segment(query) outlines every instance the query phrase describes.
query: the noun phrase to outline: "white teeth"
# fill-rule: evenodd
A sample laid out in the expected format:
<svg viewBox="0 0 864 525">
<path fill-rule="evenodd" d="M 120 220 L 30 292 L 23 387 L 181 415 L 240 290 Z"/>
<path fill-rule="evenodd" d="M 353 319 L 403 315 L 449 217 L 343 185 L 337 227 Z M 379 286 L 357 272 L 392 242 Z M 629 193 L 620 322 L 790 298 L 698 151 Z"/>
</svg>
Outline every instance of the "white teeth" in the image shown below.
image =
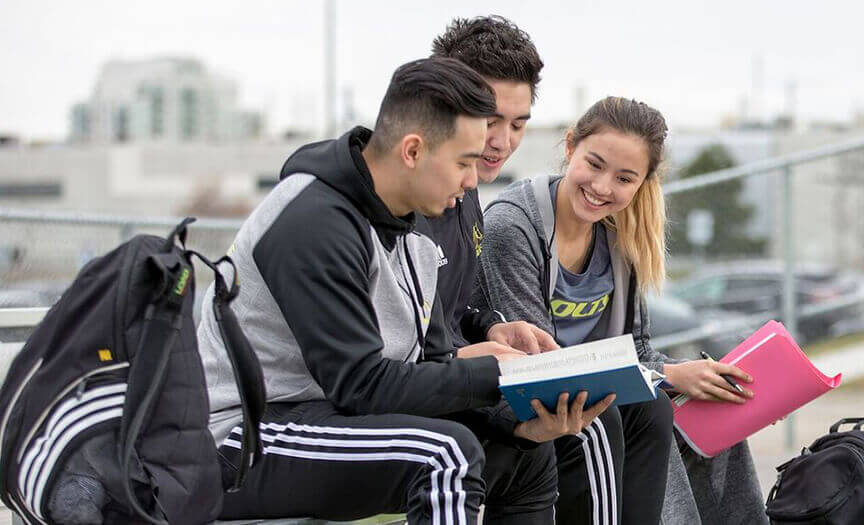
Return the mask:
<svg viewBox="0 0 864 525">
<path fill-rule="evenodd" d="M 590 195 L 583 189 L 583 194 L 588 202 L 593 205 L 598 206 L 600 206 L 606 204 L 606 202 L 595 198 Z"/>
</svg>

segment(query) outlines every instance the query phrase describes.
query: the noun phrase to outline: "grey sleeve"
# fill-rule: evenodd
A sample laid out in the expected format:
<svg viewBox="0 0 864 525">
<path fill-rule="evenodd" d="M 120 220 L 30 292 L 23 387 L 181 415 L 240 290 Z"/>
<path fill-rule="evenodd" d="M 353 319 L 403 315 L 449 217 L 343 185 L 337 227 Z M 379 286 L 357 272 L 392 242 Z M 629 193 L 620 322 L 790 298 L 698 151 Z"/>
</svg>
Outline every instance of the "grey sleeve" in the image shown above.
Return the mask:
<svg viewBox="0 0 864 525">
<path fill-rule="evenodd" d="M 341 411 L 348 414 L 402 413 L 423 416 L 435 416 L 496 404 L 500 399 L 498 362 L 492 355 L 471 359 L 450 359 L 443 362 L 407 362 L 382 357 L 383 345 L 375 308 L 369 290 L 369 267 L 373 249 L 366 220 L 350 205 L 328 191 L 320 191 L 324 184 L 305 190 L 312 193 L 283 211 L 254 248 L 254 258 L 259 271 L 299 346 L 307 368 L 328 399 Z M 432 335 L 433 353 L 450 350 L 439 307 Z"/>
<path fill-rule="evenodd" d="M 664 354 L 653 349 L 650 342 L 650 320 L 647 308 L 643 297 L 639 294 L 635 292 L 634 297 L 633 335 L 638 356 L 641 363 L 647 368 L 655 370 L 662 373 L 664 364 L 675 364 L 685 361 L 673 359 Z"/>
<path fill-rule="evenodd" d="M 474 287 L 473 304 L 485 303 L 503 314 L 507 321 L 527 321 L 550 333 L 553 332 L 551 317 L 544 299 L 543 284 L 544 261 L 541 244 L 535 229 L 526 215 L 521 209 L 507 202 L 499 202 L 487 209 L 484 215 L 485 230 L 478 274 Z"/>
</svg>

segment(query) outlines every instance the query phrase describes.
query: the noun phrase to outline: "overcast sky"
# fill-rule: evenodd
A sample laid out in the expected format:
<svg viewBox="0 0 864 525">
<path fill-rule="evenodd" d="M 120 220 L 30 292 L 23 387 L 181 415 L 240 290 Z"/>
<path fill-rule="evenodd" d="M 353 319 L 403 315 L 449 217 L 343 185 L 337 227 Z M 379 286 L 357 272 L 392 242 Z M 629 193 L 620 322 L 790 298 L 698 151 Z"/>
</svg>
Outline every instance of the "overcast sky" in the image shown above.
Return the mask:
<svg viewBox="0 0 864 525">
<path fill-rule="evenodd" d="M 797 116 L 804 120 L 850 120 L 856 111 L 864 111 L 864 6 L 860 0 L 807 2 L 792 0 L 676 0 L 552 1 L 504 0 L 486 3 L 444 0 L 424 2 L 336 0 L 338 86 L 352 88 L 359 118 L 373 119 L 392 70 L 406 61 L 428 55 L 431 41 L 453 17 L 495 13 L 507 16 L 531 34 L 546 64 L 534 116 L 541 123 L 571 121 L 580 109 L 575 94 L 581 86 L 587 104 L 609 93 L 636 98 L 660 108 L 673 128 L 708 127 L 741 110 L 743 97 L 751 97 L 750 112 L 771 118 L 786 106 L 787 85 L 794 81 Z M 69 106 L 90 96 L 101 65 L 109 59 L 137 59 L 161 56 L 186 56 L 201 59 L 210 69 L 237 79 L 242 106 L 266 112 L 273 132 L 302 123 L 301 127 L 320 129 L 323 124 L 323 2 L 315 0 L 172 1 L 4 0 L 0 12 L 0 133 L 14 133 L 26 138 L 62 139 L 66 135 Z"/>
</svg>

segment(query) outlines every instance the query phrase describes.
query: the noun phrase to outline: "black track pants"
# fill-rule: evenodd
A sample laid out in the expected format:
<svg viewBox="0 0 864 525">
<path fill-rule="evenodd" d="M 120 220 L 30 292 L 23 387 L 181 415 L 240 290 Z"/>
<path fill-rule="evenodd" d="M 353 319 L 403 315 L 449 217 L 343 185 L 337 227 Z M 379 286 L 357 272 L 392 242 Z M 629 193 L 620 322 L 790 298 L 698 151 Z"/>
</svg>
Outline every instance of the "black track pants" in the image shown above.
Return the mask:
<svg viewBox="0 0 864 525">
<path fill-rule="evenodd" d="M 221 519 L 295 517 L 312 517 L 330 520 L 353 520 L 381 513 L 406 512 L 411 524 L 474 525 L 480 504 L 486 500 L 487 523 L 547 524 L 553 521 L 556 478 L 554 453 L 550 444 L 524 452 L 506 445 L 490 442 L 481 445 L 474 433 L 463 424 L 443 419 L 396 414 L 353 416 L 340 415 L 328 401 L 317 401 L 298 404 L 269 404 L 262 425 L 265 454 L 262 461 L 251 471 L 243 488 L 238 493 L 226 494 Z M 238 460 L 240 427 L 234 429 L 220 448 L 227 477 Z"/>
<path fill-rule="evenodd" d="M 578 436 L 568 436 L 555 441 L 559 478 L 559 498 L 557 506 L 557 523 L 562 525 L 581 524 L 599 525 L 634 524 L 645 525 L 659 523 L 665 492 L 669 452 L 672 439 L 672 406 L 664 392 L 658 390 L 658 399 L 654 401 L 610 408 L 602 414 Z"/>
</svg>

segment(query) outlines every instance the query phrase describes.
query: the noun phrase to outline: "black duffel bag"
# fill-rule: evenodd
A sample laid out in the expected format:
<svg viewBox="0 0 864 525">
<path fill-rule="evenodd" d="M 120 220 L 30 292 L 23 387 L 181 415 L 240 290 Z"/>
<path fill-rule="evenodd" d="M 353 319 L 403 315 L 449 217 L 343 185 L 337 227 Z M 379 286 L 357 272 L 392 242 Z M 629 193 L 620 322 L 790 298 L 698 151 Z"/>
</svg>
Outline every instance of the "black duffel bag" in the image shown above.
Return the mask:
<svg viewBox="0 0 864 525">
<path fill-rule="evenodd" d="M 798 456 L 777 467 L 778 479 L 768 495 L 766 511 L 772 523 L 776 525 L 793 524 L 833 525 L 864 524 L 864 433 L 862 429 L 864 418 L 846 418 L 832 425 L 828 434 L 817 439 Z M 855 424 L 852 429 L 844 432 L 838 431 L 843 424 Z"/>
</svg>

